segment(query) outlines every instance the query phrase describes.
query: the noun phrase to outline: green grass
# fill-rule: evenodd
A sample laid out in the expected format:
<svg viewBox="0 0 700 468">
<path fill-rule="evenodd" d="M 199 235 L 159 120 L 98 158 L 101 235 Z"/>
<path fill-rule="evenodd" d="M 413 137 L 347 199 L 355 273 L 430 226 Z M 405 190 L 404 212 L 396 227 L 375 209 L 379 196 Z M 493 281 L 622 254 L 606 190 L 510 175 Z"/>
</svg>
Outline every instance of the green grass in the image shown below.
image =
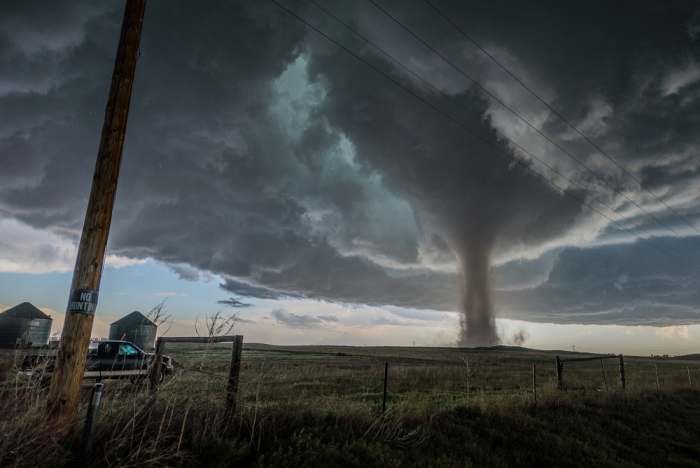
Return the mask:
<svg viewBox="0 0 700 468">
<path fill-rule="evenodd" d="M 357 434 L 331 425 L 310 430 L 299 429 L 274 441 L 258 459 L 258 466 L 425 466 L 612 466 L 698 466 L 700 458 L 700 440 L 693 419 L 700 416 L 700 402 L 695 394 L 652 396 L 614 404 L 585 404 L 572 407 L 552 407 L 531 411 L 504 414 L 484 412 L 460 407 L 438 414 L 425 427 L 415 423 L 404 429 L 405 436 L 385 439 L 358 438 Z"/>
<path fill-rule="evenodd" d="M 397 466 L 698 466 L 700 444 L 700 393 L 688 388 L 687 367 L 695 374 L 697 360 L 626 357 L 627 390 L 619 389 L 617 361 L 605 361 L 610 394 L 605 389 L 600 361 L 565 364 L 564 379 L 566 390 L 557 390 L 553 352 L 478 351 L 449 348 L 347 347 L 276 347 L 250 344 L 244 347 L 237 413 L 229 418 L 223 410 L 231 347 L 223 346 L 168 345 L 165 352 L 173 358 L 177 372 L 153 395 L 144 385 L 118 381 L 107 381 L 93 453 L 85 462 L 76 462 L 82 427 L 58 437 L 59 429 L 43 419 L 46 391 L 14 377 L 0 384 L 0 466 L 175 466 L 188 467 Z M 389 363 L 387 415 L 380 415 L 384 361 Z M 532 391 L 532 363 L 538 368 L 538 406 L 534 407 Z M 79 417 L 82 422 L 91 382 L 85 383 Z M 655 365 L 659 367 L 661 390 L 656 390 Z"/>
</svg>

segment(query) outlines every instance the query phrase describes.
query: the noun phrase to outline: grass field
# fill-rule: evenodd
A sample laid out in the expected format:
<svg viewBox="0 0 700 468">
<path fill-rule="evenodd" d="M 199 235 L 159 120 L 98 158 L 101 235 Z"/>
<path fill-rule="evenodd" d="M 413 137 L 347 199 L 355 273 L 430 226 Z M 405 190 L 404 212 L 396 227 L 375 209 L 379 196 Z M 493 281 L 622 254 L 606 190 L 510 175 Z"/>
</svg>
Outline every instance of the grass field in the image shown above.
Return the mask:
<svg viewBox="0 0 700 468">
<path fill-rule="evenodd" d="M 565 358 L 590 356 L 577 353 L 501 349 L 471 350 L 452 348 L 297 346 L 244 345 L 237 413 L 229 418 L 223 410 L 231 349 L 226 345 L 203 346 L 167 344 L 166 353 L 172 357 L 177 372 L 154 394 L 142 383 L 107 381 L 94 450 L 83 466 L 587 466 L 699 466 L 700 455 L 700 394 L 691 387 L 687 373 L 700 376 L 700 363 L 695 355 L 679 359 L 625 357 L 626 390 L 620 389 L 618 359 L 605 360 L 606 389 L 600 360 L 564 364 L 564 390 L 556 390 L 555 354 Z M 15 379 L 12 369 L 0 387 L 0 466 L 76 466 L 82 424 L 73 432 L 62 433 L 43 419 L 45 392 L 35 384 Z M 388 363 L 386 415 L 381 416 L 384 363 Z M 532 365 L 537 366 L 537 406 L 533 400 Z M 82 397 L 86 402 L 92 382 L 86 381 Z M 79 417 L 81 422 L 86 408 L 83 403 Z M 0 360 L 14 357 L 8 352 Z"/>
</svg>

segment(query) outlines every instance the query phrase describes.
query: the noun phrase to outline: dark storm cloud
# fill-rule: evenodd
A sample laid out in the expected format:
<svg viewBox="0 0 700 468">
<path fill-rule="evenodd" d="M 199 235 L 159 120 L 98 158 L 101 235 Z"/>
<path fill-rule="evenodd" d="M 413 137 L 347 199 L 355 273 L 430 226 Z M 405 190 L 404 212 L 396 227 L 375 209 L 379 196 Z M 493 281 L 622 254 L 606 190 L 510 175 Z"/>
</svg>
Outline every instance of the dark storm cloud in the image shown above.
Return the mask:
<svg viewBox="0 0 700 468">
<path fill-rule="evenodd" d="M 256 286 L 228 279 L 225 283 L 221 284 L 221 288 L 226 291 L 232 292 L 241 296 L 248 297 L 252 297 L 260 299 L 268 299 L 273 300 L 282 299 L 288 296 L 264 287 Z"/>
<path fill-rule="evenodd" d="M 234 298 L 229 298 L 231 299 L 217 301 L 218 304 L 226 305 L 227 306 L 237 308 L 242 308 L 251 307 L 252 305 L 253 304 L 243 302 L 238 299 Z"/>
<path fill-rule="evenodd" d="M 602 217 L 560 193 L 312 31 L 272 3 L 150 2 L 146 13 L 109 247 L 110 252 L 133 258 L 154 258 L 188 281 L 222 274 L 222 289 L 233 295 L 226 305 L 246 305 L 246 297 L 265 299 L 301 298 L 454 312 L 462 297 L 502 307 L 504 316 L 527 320 L 575 323 L 646 323 L 656 325 L 697 321 L 691 300 L 698 286 L 678 272 L 685 267 L 663 259 L 649 263 L 643 278 L 621 251 L 638 260 L 648 256 L 638 244 L 570 249 L 619 234 Z M 435 3 L 548 100 L 692 222 L 698 219 L 698 116 L 700 112 L 700 53 L 697 47 L 697 5 L 689 2 L 666 4 L 608 3 L 527 5 L 511 2 Z M 121 20 L 121 5 L 53 3 L 50 11 L 23 4 L 3 4 L 0 11 L 0 214 L 76 240 L 83 220 Z M 529 149 L 648 228 L 655 223 L 605 187 L 511 117 L 500 106 L 365 1 L 343 6 L 330 2 L 324 5 L 477 115 L 507 135 L 520 138 Z M 609 162 L 605 161 L 423 3 L 381 2 L 382 6 L 503 100 L 532 120 L 666 223 L 687 230 Z M 499 148 L 537 165 L 487 128 L 363 43 L 307 2 L 287 2 L 293 10 Z M 290 326 L 322 324 L 325 319 L 276 311 L 275 319 Z M 480 294 L 460 289 L 460 266 L 467 279 L 466 288 L 480 281 Z M 613 291 L 615 268 L 632 278 Z"/>
<path fill-rule="evenodd" d="M 428 270 L 396 273 L 381 267 L 363 257 L 355 256 L 341 256 L 334 249 L 327 245 L 314 245 L 310 243 L 304 248 L 308 251 L 298 252 L 299 260 L 288 268 L 277 272 L 268 271 L 259 274 L 256 280 L 268 288 L 255 287 L 241 282 L 229 280 L 222 284 L 222 289 L 239 295 L 267 299 L 277 299 L 286 297 L 316 299 L 373 305 L 393 305 L 403 307 L 432 308 L 442 310 L 453 310 L 458 297 L 457 277 L 451 273 L 438 273 Z"/>
<path fill-rule="evenodd" d="M 118 3 L 89 1 L 62 2 L 40 4 L 29 2 L 8 2 L 3 5 L 0 20 L 0 63 L 3 67 L 3 72 L 0 78 L 0 96 L 18 93 L 37 93 L 45 95 L 69 81 L 80 77 L 81 73 L 70 70 L 73 63 L 72 53 L 86 42 L 88 35 L 93 44 L 100 46 L 105 44 L 96 33 L 98 29 L 110 39 L 115 30 L 119 34 L 118 23 L 112 20 L 108 22 L 100 21 L 106 16 L 113 16 L 120 13 Z"/>
<path fill-rule="evenodd" d="M 534 288 L 501 292 L 503 316 L 541 322 L 596 324 L 652 325 L 658 326 L 691 324 L 700 321 L 700 312 L 697 307 L 700 296 L 700 282 L 696 270 L 685 267 L 679 268 L 674 260 L 640 242 L 624 245 L 612 245 L 590 249 L 568 248 L 560 254 L 546 280 Z M 671 246 L 679 248 L 680 241 L 666 240 Z M 697 236 L 690 241 L 700 240 Z"/>
</svg>

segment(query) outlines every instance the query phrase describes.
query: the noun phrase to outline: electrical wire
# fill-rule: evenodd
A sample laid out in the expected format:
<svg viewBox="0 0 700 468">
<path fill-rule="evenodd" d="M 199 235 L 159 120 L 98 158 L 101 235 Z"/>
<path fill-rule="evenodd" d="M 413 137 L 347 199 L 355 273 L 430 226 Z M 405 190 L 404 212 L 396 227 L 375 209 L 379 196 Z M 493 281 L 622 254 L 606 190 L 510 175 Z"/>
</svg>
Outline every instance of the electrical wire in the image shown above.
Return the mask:
<svg viewBox="0 0 700 468">
<path fill-rule="evenodd" d="M 645 190 L 675 214 L 693 229 L 700 234 L 700 230 L 696 228 L 682 216 L 664 202 L 623 167 L 596 145 L 558 112 L 554 109 L 519 79 L 469 36 L 428 0 L 423 0 L 464 36 L 521 85 L 558 117 L 603 155 L 637 183 Z"/>
<path fill-rule="evenodd" d="M 498 135 L 570 183 L 600 203 L 626 220 L 639 229 L 680 255 L 684 254 L 661 239 L 645 229 L 594 195 L 583 187 L 567 177 L 499 131 L 497 128 L 483 121 L 480 116 L 473 113 L 451 97 L 414 72 L 362 35 L 343 22 L 331 13 L 318 4 L 313 0 L 308 0 L 312 4 L 373 47 L 378 51 L 431 88 L 466 112 L 480 123 L 492 130 Z M 692 260 L 696 265 L 700 266 L 696 260 Z"/>
<path fill-rule="evenodd" d="M 367 0 L 398 25 L 418 40 L 462 75 L 469 80 L 506 109 L 556 147 L 616 192 L 621 195 L 631 203 L 667 229 L 683 240 L 696 250 L 700 251 L 700 248 L 691 243 L 677 232 L 650 213 L 628 197 L 622 192 L 567 151 L 549 137 L 543 133 L 491 93 L 479 83 L 464 72 L 417 35 L 372 0 Z M 700 232 L 691 225 L 691 227 L 700 233 Z M 603 151 L 596 147 L 599 151 Z"/>
<path fill-rule="evenodd" d="M 700 270 L 694 266 L 672 255 L 646 239 L 640 236 L 590 205 L 575 195 L 555 183 L 533 169 L 523 162 L 503 150 L 479 135 L 454 118 L 424 99 L 354 53 L 282 5 L 275 0 L 270 1 L 300 21 L 350 54 L 421 101 L 456 124 L 513 161 L 579 202 L 607 219 L 619 227 L 629 232 L 636 237 L 663 253 L 675 259 L 689 268 L 699 272 Z"/>
</svg>

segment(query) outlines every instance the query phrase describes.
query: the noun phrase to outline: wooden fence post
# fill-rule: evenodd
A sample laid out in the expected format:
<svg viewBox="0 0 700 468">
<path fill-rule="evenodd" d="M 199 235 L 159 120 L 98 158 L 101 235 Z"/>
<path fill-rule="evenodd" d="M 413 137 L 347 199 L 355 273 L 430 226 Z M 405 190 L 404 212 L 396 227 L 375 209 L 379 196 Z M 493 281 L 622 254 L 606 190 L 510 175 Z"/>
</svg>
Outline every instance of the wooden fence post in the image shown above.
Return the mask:
<svg viewBox="0 0 700 468">
<path fill-rule="evenodd" d="M 155 348 L 155 356 L 150 369 L 150 381 L 151 389 L 153 390 L 157 389 L 159 385 L 162 366 L 164 349 L 165 343 L 162 337 L 156 340 Z"/>
<path fill-rule="evenodd" d="M 533 364 L 532 367 L 533 387 L 533 398 L 535 406 L 537 405 L 537 401 L 536 384 L 536 365 Z"/>
<path fill-rule="evenodd" d="M 563 380 L 562 376 L 563 370 L 563 363 L 561 363 L 560 358 L 559 356 L 556 356 L 557 379 L 557 389 L 560 390 L 563 388 Z"/>
<path fill-rule="evenodd" d="M 232 343 L 232 352 L 229 373 L 228 384 L 226 387 L 226 406 L 227 410 L 231 415 L 235 414 L 236 408 L 236 400 L 239 383 L 241 358 L 242 354 L 243 335 L 236 335 Z"/>
<path fill-rule="evenodd" d="M 386 410 L 386 399 L 387 391 L 388 369 L 388 362 L 384 362 L 384 375 L 383 388 L 382 405 L 382 409 L 381 414 L 384 415 Z"/>
<path fill-rule="evenodd" d="M 691 376 L 689 368 L 689 367 L 688 365 L 687 369 L 689 381 L 689 385 L 692 387 L 692 383 Z"/>
<path fill-rule="evenodd" d="M 610 394 L 609 393 L 607 379 L 604 366 L 604 362 L 602 358 L 601 360 L 600 360 L 603 371 L 604 378 L 606 390 L 606 393 Z"/>
<path fill-rule="evenodd" d="M 661 389 L 660 388 L 659 377 L 658 372 L 658 368 L 656 364 L 655 363 L 656 380 L 657 386 L 657 390 Z"/>
<path fill-rule="evenodd" d="M 619 362 L 620 382 L 621 388 L 624 389 L 626 388 L 625 367 L 624 369 L 624 358 L 622 354 L 620 354 L 619 357 Z"/>
</svg>

